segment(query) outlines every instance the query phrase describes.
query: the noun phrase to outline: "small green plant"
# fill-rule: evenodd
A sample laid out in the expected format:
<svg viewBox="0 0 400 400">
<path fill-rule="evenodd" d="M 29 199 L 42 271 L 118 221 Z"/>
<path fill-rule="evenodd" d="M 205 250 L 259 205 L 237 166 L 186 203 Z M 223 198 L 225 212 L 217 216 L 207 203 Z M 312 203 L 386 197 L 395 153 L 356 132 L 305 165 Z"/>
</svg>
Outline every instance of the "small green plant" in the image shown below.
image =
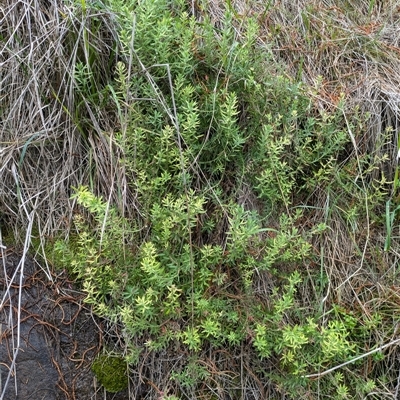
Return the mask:
<svg viewBox="0 0 400 400">
<path fill-rule="evenodd" d="M 179 382 L 182 386 L 187 388 L 192 387 L 197 385 L 199 381 L 202 381 L 210 377 L 210 373 L 205 366 L 199 363 L 199 359 L 196 357 L 189 357 L 188 364 L 179 372 L 174 370 L 171 375 L 171 380 Z"/>
<path fill-rule="evenodd" d="M 392 234 L 395 220 L 398 216 L 398 212 L 400 211 L 400 205 L 396 206 L 392 211 L 391 209 L 392 203 L 391 199 L 386 202 L 385 214 L 386 230 L 386 236 L 384 248 L 385 251 L 389 251 L 391 246 Z"/>
</svg>

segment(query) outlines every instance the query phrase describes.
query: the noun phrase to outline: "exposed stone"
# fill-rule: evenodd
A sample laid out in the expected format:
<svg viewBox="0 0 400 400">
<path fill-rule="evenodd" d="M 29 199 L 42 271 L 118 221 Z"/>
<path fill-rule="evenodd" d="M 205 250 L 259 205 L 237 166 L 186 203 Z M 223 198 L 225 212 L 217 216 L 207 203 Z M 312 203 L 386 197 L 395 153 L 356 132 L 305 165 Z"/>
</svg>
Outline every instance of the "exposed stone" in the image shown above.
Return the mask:
<svg viewBox="0 0 400 400">
<path fill-rule="evenodd" d="M 26 259 L 22 266 L 19 256 L 11 254 L 4 261 L 0 273 L 0 368 L 1 376 L 0 387 L 2 400 L 23 400 L 27 399 L 44 400 L 87 400 L 97 398 L 119 400 L 130 398 L 127 391 L 114 394 L 104 394 L 104 389 L 99 387 L 91 370 L 91 365 L 101 346 L 101 324 L 83 304 L 83 294 L 73 288 L 73 283 L 61 273 L 54 282 L 50 281 L 34 260 Z"/>
</svg>

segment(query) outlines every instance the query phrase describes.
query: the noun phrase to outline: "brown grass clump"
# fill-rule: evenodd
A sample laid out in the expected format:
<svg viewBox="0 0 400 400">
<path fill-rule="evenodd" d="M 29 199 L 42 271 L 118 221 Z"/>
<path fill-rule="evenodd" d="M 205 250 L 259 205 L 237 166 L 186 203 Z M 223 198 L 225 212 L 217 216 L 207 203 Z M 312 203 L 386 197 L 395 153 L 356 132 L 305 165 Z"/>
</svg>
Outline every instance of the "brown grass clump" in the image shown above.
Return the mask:
<svg viewBox="0 0 400 400">
<path fill-rule="evenodd" d="M 28 213 L 34 212 L 36 225 L 43 235 L 54 235 L 68 233 L 74 205 L 70 198 L 70 188 L 89 181 L 95 193 L 110 197 L 118 206 L 130 201 L 123 170 L 118 164 L 118 151 L 112 141 L 113 123 L 112 117 L 107 108 L 108 97 L 103 99 L 103 106 L 99 109 L 99 97 L 106 96 L 105 87 L 115 55 L 111 47 L 115 28 L 109 14 L 100 9 L 87 9 L 85 15 L 79 15 L 73 7 L 65 2 L 56 0 L 46 1 L 37 0 L 29 2 L 9 1 L 0 9 L 0 97 L 1 101 L 0 114 L 1 177 L 2 183 L 0 205 L 4 221 L 19 237 L 19 230 L 26 225 Z M 77 79 L 79 67 L 88 61 L 92 71 L 86 71 L 89 79 L 85 88 Z"/>
</svg>

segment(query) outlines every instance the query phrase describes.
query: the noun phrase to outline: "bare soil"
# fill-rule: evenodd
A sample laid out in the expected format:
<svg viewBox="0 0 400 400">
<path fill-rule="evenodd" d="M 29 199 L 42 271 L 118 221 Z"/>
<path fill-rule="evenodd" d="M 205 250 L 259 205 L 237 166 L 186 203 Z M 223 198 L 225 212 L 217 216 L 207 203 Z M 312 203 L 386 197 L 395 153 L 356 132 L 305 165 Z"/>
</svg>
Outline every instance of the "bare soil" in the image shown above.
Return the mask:
<svg viewBox="0 0 400 400">
<path fill-rule="evenodd" d="M 2 259 L 2 266 L 0 272 L 0 400 L 24 400 L 29 399 L 42 400 L 87 400 L 91 399 L 124 400 L 130 398 L 128 391 L 113 394 L 105 392 L 98 384 L 90 368 L 93 360 L 102 347 L 102 321 L 94 316 L 84 304 L 84 295 L 76 288 L 65 272 L 53 276 L 53 283 L 46 275 L 40 266 L 33 259 L 27 259 L 21 264 L 21 257 L 15 254 L 9 254 Z"/>
</svg>

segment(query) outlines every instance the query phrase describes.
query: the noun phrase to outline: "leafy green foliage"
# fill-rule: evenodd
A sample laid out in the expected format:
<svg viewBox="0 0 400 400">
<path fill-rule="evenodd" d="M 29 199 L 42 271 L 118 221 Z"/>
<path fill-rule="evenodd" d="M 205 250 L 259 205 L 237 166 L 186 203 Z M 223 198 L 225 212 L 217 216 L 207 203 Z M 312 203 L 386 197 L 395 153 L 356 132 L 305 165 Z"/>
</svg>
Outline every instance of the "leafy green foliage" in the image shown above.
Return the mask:
<svg viewBox="0 0 400 400">
<path fill-rule="evenodd" d="M 234 351 L 246 345 L 257 360 L 276 359 L 280 373 L 272 378 L 294 396 L 310 384 L 304 375 L 350 359 L 358 350 L 354 342 L 363 337 L 361 322 L 349 313 L 337 311 L 334 305 L 322 316 L 320 307 L 304 310 L 299 304 L 298 287 L 311 272 L 304 273 L 299 266 L 314 263 L 318 256 L 312 245 L 313 235 L 322 235 L 327 228 L 326 222 L 311 226 L 307 234 L 301 227 L 304 211 L 295 205 L 321 185 L 335 191 L 342 172 L 334 163 L 348 140 L 341 114 L 329 114 L 313 107 L 302 85 L 269 68 L 270 52 L 256 46 L 257 20 L 250 19 L 243 24 L 244 35 L 239 40 L 233 27 L 233 16 L 227 11 L 221 27 L 216 28 L 208 18 L 201 24 L 188 15 L 183 2 L 165 0 L 132 2 L 128 5 L 115 0 L 109 2 L 118 13 L 119 33 L 119 60 L 115 65 L 114 80 L 106 85 L 114 104 L 118 127 L 113 144 L 121 151 L 120 167 L 126 171 L 130 188 L 135 195 L 136 218 L 127 220 L 109 203 L 93 195 L 86 186 L 77 188 L 73 196 L 83 211 L 74 219 L 78 239 L 73 247 L 59 241 L 55 248 L 82 283 L 87 302 L 97 314 L 121 324 L 130 362 L 138 361 L 140 349 L 153 352 L 175 347 L 194 356 L 183 370 L 172 371 L 171 378 L 185 387 L 193 387 L 210 376 L 209 369 L 195 363 L 203 349 L 228 347 Z M 86 65 L 76 64 L 77 91 L 90 92 L 91 73 Z M 332 389 L 338 399 L 350 396 L 350 385 L 337 375 L 336 381 L 326 383 L 327 392 Z M 272 289 L 269 294 L 256 293 L 255 284 L 259 274 L 269 273 Z M 257 206 L 250 208 L 248 200 L 240 197 L 246 187 Z M 321 294 L 327 285 L 326 275 L 319 271 Z M 358 211 L 348 207 L 348 218 L 353 222 Z M 342 185 L 350 193 L 352 188 L 348 181 Z"/>
</svg>

